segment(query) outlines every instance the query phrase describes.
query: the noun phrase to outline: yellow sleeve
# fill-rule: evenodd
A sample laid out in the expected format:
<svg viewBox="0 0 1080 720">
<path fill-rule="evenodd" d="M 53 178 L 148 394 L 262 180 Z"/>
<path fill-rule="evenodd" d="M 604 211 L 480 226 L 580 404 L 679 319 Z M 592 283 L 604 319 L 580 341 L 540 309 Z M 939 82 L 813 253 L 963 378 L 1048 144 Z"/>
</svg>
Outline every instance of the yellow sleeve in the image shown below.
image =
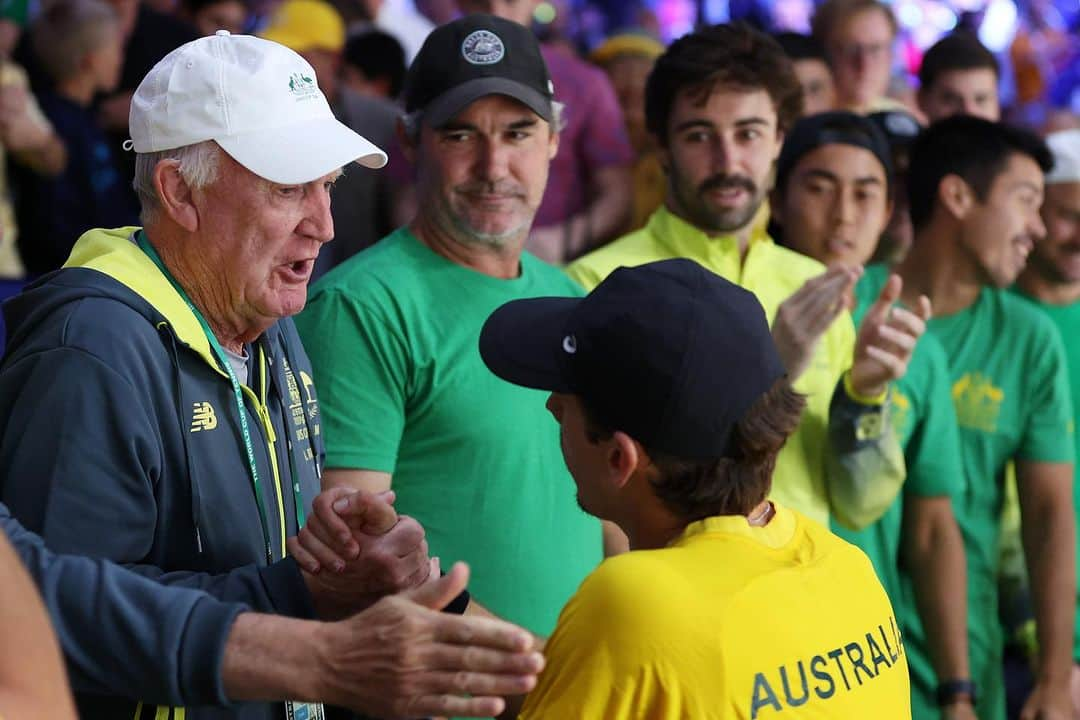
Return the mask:
<svg viewBox="0 0 1080 720">
<path fill-rule="evenodd" d="M 586 265 L 581 259 L 565 267 L 565 271 L 569 277 L 583 287 L 586 291 L 590 291 L 598 285 L 605 277 L 594 269 Z"/>
</svg>

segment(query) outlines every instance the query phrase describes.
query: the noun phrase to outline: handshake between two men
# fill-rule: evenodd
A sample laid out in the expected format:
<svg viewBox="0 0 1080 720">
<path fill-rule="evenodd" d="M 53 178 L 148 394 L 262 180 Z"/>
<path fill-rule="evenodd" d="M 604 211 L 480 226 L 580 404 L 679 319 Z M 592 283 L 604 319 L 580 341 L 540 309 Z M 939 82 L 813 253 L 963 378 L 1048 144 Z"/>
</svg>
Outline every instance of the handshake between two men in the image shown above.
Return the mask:
<svg viewBox="0 0 1080 720">
<path fill-rule="evenodd" d="M 437 558 L 429 558 L 424 530 L 415 519 L 395 513 L 393 491 L 374 494 L 349 488 L 331 488 L 316 497 L 307 525 L 288 543 L 289 552 L 300 566 L 318 615 L 334 622 L 321 624 L 324 668 L 318 686 L 305 693 L 306 699 L 349 707 L 380 717 L 465 716 L 495 716 L 504 711 L 506 696 L 523 695 L 533 688 L 544 662 L 530 632 L 496 618 L 461 615 L 467 602 L 468 566 L 458 562 L 443 576 Z"/>
</svg>

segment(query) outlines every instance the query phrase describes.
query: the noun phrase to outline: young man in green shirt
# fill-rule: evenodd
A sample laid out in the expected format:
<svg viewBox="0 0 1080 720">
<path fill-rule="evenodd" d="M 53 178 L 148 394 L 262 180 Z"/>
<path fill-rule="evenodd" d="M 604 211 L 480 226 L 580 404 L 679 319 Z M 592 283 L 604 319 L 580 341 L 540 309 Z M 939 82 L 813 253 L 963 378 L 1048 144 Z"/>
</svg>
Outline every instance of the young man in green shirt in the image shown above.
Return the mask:
<svg viewBox="0 0 1080 720">
<path fill-rule="evenodd" d="M 334 269 L 316 285 L 298 322 L 316 374 L 329 402 L 321 405 L 327 452 L 323 486 L 396 492 L 396 510 L 415 517 L 424 526 L 431 553 L 447 563 L 463 559 L 472 566 L 472 595 L 485 607 L 541 636 L 551 632 L 562 607 L 603 554 L 601 525 L 575 505 L 573 482 L 558 451 L 558 429 L 545 410 L 545 394 L 509 385 L 487 372 L 477 347 L 481 324 L 494 309 L 513 299 L 552 295 L 578 296 L 583 293 L 567 276 L 522 250 L 558 146 L 559 107 L 553 100 L 549 76 L 534 35 L 522 25 L 490 16 L 472 15 L 440 27 L 431 34 L 410 69 L 405 88 L 406 117 L 399 135 L 418 172 L 419 212 L 412 222 Z M 332 568 L 335 537 L 322 537 Z"/>
<path fill-rule="evenodd" d="M 887 289 L 879 312 L 871 313 L 857 334 L 843 301 L 862 271 L 860 266 L 840 266 L 826 270 L 820 263 L 774 244 L 755 221 L 768 189 L 773 165 L 786 133 L 801 111 L 800 87 L 790 62 L 774 39 L 742 25 L 719 25 L 680 37 L 658 60 L 646 85 L 646 124 L 658 141 L 660 162 L 669 181 L 664 205 L 653 213 L 645 227 L 581 258 L 567 269 L 571 276 L 590 290 L 616 268 L 676 257 L 688 258 L 753 292 L 765 307 L 778 348 L 797 390 L 809 396 L 807 410 L 800 425 L 779 454 L 772 496 L 823 524 L 834 518 L 851 527 L 862 527 L 876 519 L 891 504 L 904 478 L 902 454 L 883 410 L 888 382 L 903 374 L 912 346 L 925 327 L 914 315 L 885 316 L 896 289 Z M 846 436 L 846 442 L 830 442 L 830 434 Z M 899 342 L 883 339 L 894 332 Z"/>
<path fill-rule="evenodd" d="M 916 347 L 905 375 L 894 383 L 891 396 L 892 423 L 904 450 L 907 474 L 902 493 L 882 517 L 862 531 L 852 531 L 834 523 L 833 531 L 866 551 L 891 599 L 904 635 L 915 692 L 912 716 L 918 720 L 975 718 L 970 696 L 964 692 L 962 683 L 970 681 L 966 634 L 966 568 L 962 537 L 950 501 L 961 494 L 963 477 L 956 417 L 952 407 L 947 361 L 939 344 L 933 337 L 923 337 Z M 771 197 L 772 218 L 781 226 L 784 245 L 826 264 L 865 264 L 874 253 L 881 233 L 888 223 L 895 191 L 888 140 L 872 120 L 843 110 L 801 119 L 787 136 L 777 164 L 776 184 Z M 874 298 L 857 292 L 856 319 L 866 313 Z M 920 703 L 923 699 L 934 700 L 940 687 L 940 702 Z"/>
<path fill-rule="evenodd" d="M 972 677 L 976 684 L 976 710 L 980 720 L 1002 720 L 1005 716 L 1002 664 L 1003 639 L 997 611 L 997 574 L 1000 516 L 1006 465 L 1015 461 L 1026 560 L 1030 572 L 1039 644 L 1039 675 L 1022 717 L 1069 718 L 1072 711 L 1069 693 L 1076 594 L 1072 414 L 1064 349 L 1050 319 L 1004 289 L 1017 279 L 1036 240 L 1045 233 L 1039 210 L 1043 193 L 1043 173 L 1052 163 L 1044 142 L 1029 133 L 968 115 L 943 120 L 925 131 L 912 147 L 908 184 L 915 241 L 909 254 L 894 269 L 905 281 L 901 300 L 911 304 L 920 292 L 930 297 L 936 313 L 928 332 L 940 342 L 948 359 L 953 401 L 959 425 L 965 485 L 957 510 L 964 537 L 968 568 L 968 638 Z M 867 294 L 884 283 L 884 272 L 870 272 L 864 281 Z"/>
<path fill-rule="evenodd" d="M 1041 215 L 1046 231 L 1045 237 L 1036 243 L 1026 267 L 1017 282 L 1017 287 L 1022 294 L 1033 301 L 1056 325 L 1064 342 L 1074 413 L 1080 408 L 1080 130 L 1073 129 L 1052 134 L 1046 138 L 1054 157 L 1054 167 L 1045 177 L 1046 186 Z M 1072 679 L 1070 685 L 1074 711 L 1080 713 L 1080 641 L 1080 593 L 1078 593 L 1076 624 L 1074 628 Z M 1080 518 L 1080 479 L 1074 475 L 1073 495 L 1074 511 Z M 1074 433 L 1074 447 L 1080 457 L 1080 437 Z"/>
</svg>

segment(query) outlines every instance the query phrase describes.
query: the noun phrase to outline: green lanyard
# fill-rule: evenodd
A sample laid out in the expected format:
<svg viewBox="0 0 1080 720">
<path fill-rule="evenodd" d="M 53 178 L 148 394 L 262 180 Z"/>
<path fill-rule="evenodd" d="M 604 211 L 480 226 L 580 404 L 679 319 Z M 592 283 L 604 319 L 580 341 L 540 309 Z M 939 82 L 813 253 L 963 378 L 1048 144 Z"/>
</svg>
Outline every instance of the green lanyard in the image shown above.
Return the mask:
<svg viewBox="0 0 1080 720">
<path fill-rule="evenodd" d="M 203 316 L 191 301 L 187 294 L 168 270 L 155 250 L 147 241 L 144 232 L 140 231 L 135 234 L 138 245 L 155 264 L 169 281 L 199 322 L 222 368 L 227 374 L 231 383 L 237 407 L 241 430 L 246 452 L 266 548 L 267 563 L 272 564 L 274 560 L 270 535 L 261 485 L 247 419 L 247 409 L 244 401 L 242 389 L 231 363 Z"/>
</svg>

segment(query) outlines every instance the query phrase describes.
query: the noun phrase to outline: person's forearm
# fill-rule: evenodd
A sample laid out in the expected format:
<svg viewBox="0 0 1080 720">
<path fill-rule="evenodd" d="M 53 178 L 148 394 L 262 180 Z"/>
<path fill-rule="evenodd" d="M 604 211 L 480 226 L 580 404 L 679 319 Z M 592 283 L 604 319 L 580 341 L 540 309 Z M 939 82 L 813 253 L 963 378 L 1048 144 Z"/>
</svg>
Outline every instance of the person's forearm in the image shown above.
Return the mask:
<svg viewBox="0 0 1080 720">
<path fill-rule="evenodd" d="M 63 666 L 58 641 L 51 628 L 45 609 L 30 577 L 4 533 L 0 532 L 0 648 L 0 715 L 12 718 L 75 718 L 75 710 Z"/>
<path fill-rule="evenodd" d="M 1071 670 L 1076 585 L 1075 566 L 1075 522 L 1071 504 L 1048 504 L 1043 505 L 1038 522 L 1029 522 L 1026 515 L 1022 523 L 1022 536 L 1026 560 L 1029 570 L 1039 646 L 1039 680 L 1067 688 Z"/>
<path fill-rule="evenodd" d="M 322 668 L 318 642 L 318 622 L 248 612 L 238 615 L 226 642 L 222 666 L 222 679 L 226 694 L 230 700 L 244 701 L 289 699 L 314 702 L 320 700 L 319 679 Z"/>
<path fill-rule="evenodd" d="M 906 533 L 905 540 L 910 539 L 906 554 L 918 609 L 928 641 L 932 663 L 939 681 L 970 678 L 970 670 L 967 648 L 966 562 L 962 537 L 956 522 L 938 521 L 920 537 L 915 533 Z"/>
<path fill-rule="evenodd" d="M 852 530 L 861 530 L 880 518 L 895 500 L 903 485 L 906 475 L 903 450 L 891 425 L 890 406 L 884 402 L 868 404 L 853 399 L 842 380 L 837 384 L 830 404 L 828 422 L 828 442 L 825 447 L 826 485 L 831 516 L 841 525 Z"/>
</svg>

